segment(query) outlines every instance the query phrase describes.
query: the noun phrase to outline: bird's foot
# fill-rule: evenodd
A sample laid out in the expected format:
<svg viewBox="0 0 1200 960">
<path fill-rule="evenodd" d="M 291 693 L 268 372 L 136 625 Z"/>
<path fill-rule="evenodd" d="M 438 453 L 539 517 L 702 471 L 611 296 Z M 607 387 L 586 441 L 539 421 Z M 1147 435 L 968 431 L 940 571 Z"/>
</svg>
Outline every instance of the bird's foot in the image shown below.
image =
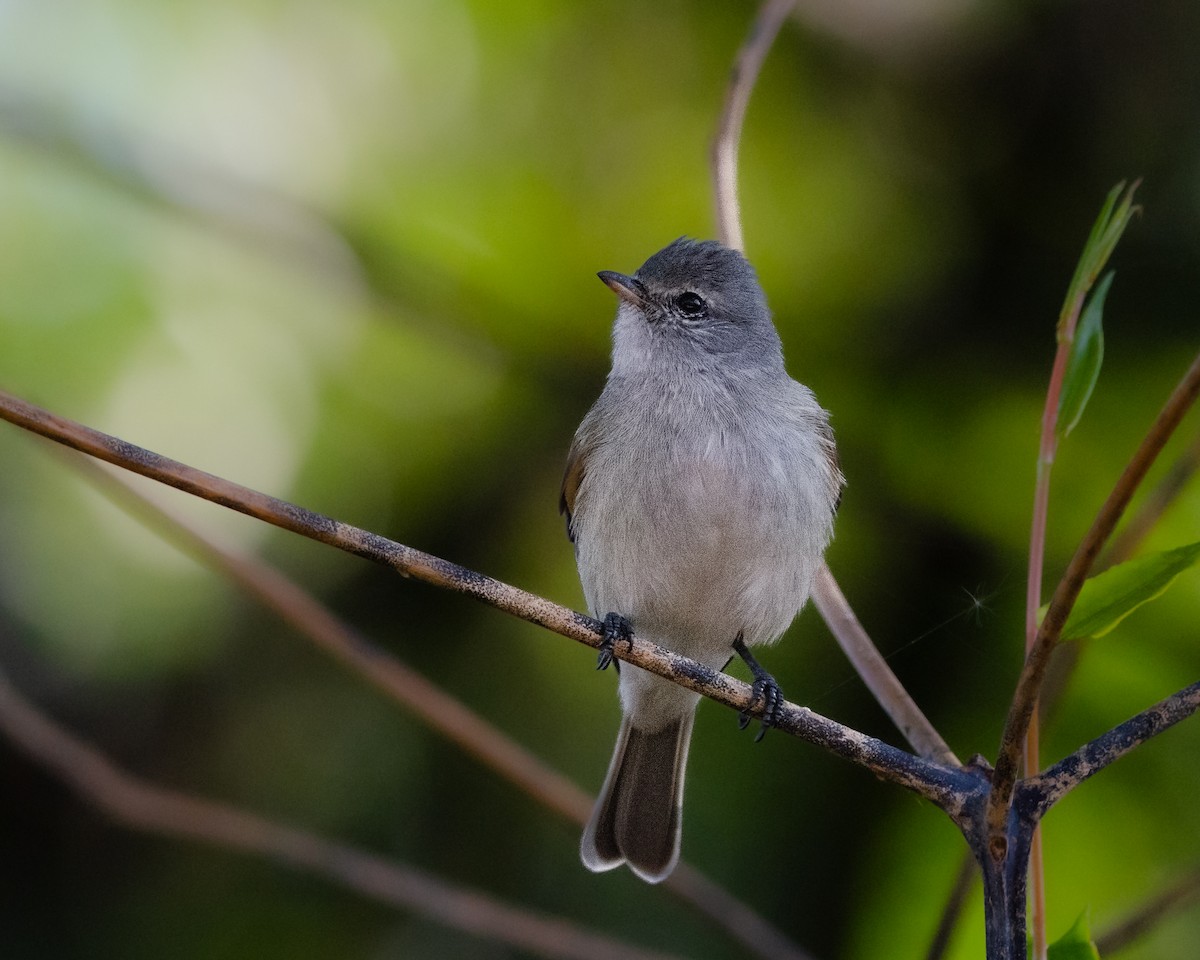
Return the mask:
<svg viewBox="0 0 1200 960">
<path fill-rule="evenodd" d="M 761 700 L 763 707 L 761 718 L 761 727 L 755 738 L 756 743 L 762 740 L 767 730 L 778 722 L 781 708 L 784 701 L 781 689 L 772 675 L 761 666 L 749 651 L 744 642 L 743 635 L 739 633 L 733 644 L 733 649 L 745 662 L 753 675 L 752 696 L 755 703 Z M 748 711 L 743 711 L 739 717 L 739 729 L 744 729 L 750 724 L 752 717 Z"/>
<path fill-rule="evenodd" d="M 609 612 L 604 619 L 601 643 L 598 649 L 597 664 L 597 670 L 604 670 L 613 662 L 615 645 L 618 640 L 631 644 L 633 633 L 632 628 L 628 620 L 616 612 Z"/>
</svg>

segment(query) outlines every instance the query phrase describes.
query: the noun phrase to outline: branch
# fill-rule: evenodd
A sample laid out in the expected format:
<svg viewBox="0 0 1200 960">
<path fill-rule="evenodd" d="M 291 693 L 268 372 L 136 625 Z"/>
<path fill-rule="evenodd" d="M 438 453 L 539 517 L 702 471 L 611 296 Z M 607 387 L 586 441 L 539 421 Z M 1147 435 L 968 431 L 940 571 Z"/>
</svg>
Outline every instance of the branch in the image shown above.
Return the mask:
<svg viewBox="0 0 1200 960">
<path fill-rule="evenodd" d="M 298 534 L 394 568 L 403 575 L 477 599 L 500 610 L 596 649 L 601 642 L 600 622 L 545 599 L 437 557 L 245 487 L 68 420 L 0 390 L 0 417 L 31 431 L 131 471 Z M 777 728 L 866 767 L 882 779 L 901 785 L 929 799 L 956 818 L 967 798 L 980 790 L 977 776 L 927 761 L 787 701 L 781 707 Z M 636 636 L 627 643 L 617 644 L 617 657 L 736 710 L 761 718 L 763 704 L 748 684 Z"/>
<path fill-rule="evenodd" d="M 429 554 L 259 492 L 63 418 L 0 390 L 0 418 L 104 461 L 284 529 L 390 567 L 405 576 L 473 598 L 592 647 L 599 645 L 600 625 L 591 618 L 514 587 Z M 739 701 L 739 710 L 749 706 Z"/>
<path fill-rule="evenodd" d="M 1059 424 L 1060 410 L 1071 389 L 1066 381 L 1075 346 L 1076 330 L 1090 293 L 1099 311 L 1107 288 L 1106 284 L 1092 293 L 1093 286 L 1134 213 L 1141 210 L 1132 204 L 1133 195 L 1139 185 L 1139 180 L 1126 189 L 1123 182 L 1110 192 L 1092 229 L 1069 286 L 1057 325 L 1057 346 L 1047 389 L 1042 419 L 1031 525 L 1026 597 L 1025 648 L 1026 656 L 1036 643 L 1041 602 L 1051 470 L 1061 438 L 1073 428 L 1073 420 Z M 1047 960 L 1047 946 L 1045 878 L 1041 831 L 1034 829 L 1029 876 L 1031 889 L 1031 924 L 1034 960 Z M 1023 762 L 1026 777 L 1040 771 L 1038 701 L 1035 697 L 1024 733 Z M 1077 419 L 1082 408 L 1067 411 L 1067 417 Z"/>
<path fill-rule="evenodd" d="M 963 855 L 935 933 L 926 954 L 926 960 L 942 960 L 948 950 L 951 937 L 961 918 L 969 896 L 979 875 L 978 865 L 972 853 L 968 852 Z"/>
<path fill-rule="evenodd" d="M 767 54 L 795 4 L 795 0 L 765 0 L 735 61 L 712 149 L 712 162 L 718 234 L 725 245 L 738 250 L 744 250 L 737 191 L 738 150 L 744 120 L 750 97 Z"/>
<path fill-rule="evenodd" d="M 1146 538 L 1194 477 L 1200 466 L 1200 432 L 1171 466 L 1165 475 L 1148 495 L 1141 506 L 1109 543 L 1096 562 L 1095 568 L 1098 573 L 1128 560 L 1137 553 Z M 1082 655 L 1088 646 L 1088 641 L 1080 639 L 1065 646 L 1059 646 L 1048 668 L 1039 700 L 1044 725 L 1060 702 Z"/>
<path fill-rule="evenodd" d="M 1003 733 L 993 778 L 993 788 L 989 801 L 988 822 L 993 831 L 1002 831 L 1012 797 L 1022 746 L 1038 697 L 1050 657 L 1077 597 L 1099 553 L 1153 462 L 1200 392 L 1200 357 L 1198 355 L 1152 425 L 1077 549 L 1055 591 L 1020 674 Z"/>
<path fill-rule="evenodd" d="M 121 771 L 96 749 L 60 727 L 25 699 L 0 671 L 0 728 L 30 757 L 114 819 L 130 827 L 162 835 L 200 840 L 267 857 L 320 876 L 380 902 L 415 911 L 450 927 L 507 944 L 543 957 L 579 960 L 671 960 L 671 955 L 631 947 L 601 935 L 581 930 L 564 920 L 527 911 L 478 892 L 447 883 L 429 873 L 253 815 L 234 807 L 154 785 Z"/>
<path fill-rule="evenodd" d="M 727 933 L 768 960 L 812 960 L 812 956 L 801 950 L 764 918 L 701 872 L 686 862 L 680 862 L 672 873 L 661 885 L 701 909 L 725 929 Z"/>
<path fill-rule="evenodd" d="M 232 553 L 144 496 L 120 476 L 94 463 L 89 457 L 63 451 L 66 459 L 119 507 L 204 564 L 226 576 L 332 658 L 412 712 L 428 726 L 551 811 L 582 826 L 591 812 L 592 797 L 471 709 L 347 625 L 311 595 L 261 559 Z M 752 909 L 690 865 L 682 862 L 662 886 L 698 909 L 734 939 L 766 960 L 808 960 L 808 956 Z"/>
<path fill-rule="evenodd" d="M 1200 871 L 1195 871 L 1161 892 L 1142 907 L 1119 924 L 1096 938 L 1095 943 L 1099 954 L 1106 958 L 1131 944 L 1146 934 L 1171 913 L 1187 905 L 1200 896 Z"/>
<path fill-rule="evenodd" d="M 812 600 L 848 659 L 905 738 L 922 757 L 952 766 L 961 766 L 960 762 L 906 691 L 862 627 L 829 569 L 824 566 L 812 584 Z M 734 63 L 712 152 L 714 194 L 719 238 L 726 246 L 744 251 L 737 180 L 737 161 L 742 127 L 749 99 L 765 58 L 794 4 L 794 0 L 765 0 Z"/>
<path fill-rule="evenodd" d="M 582 826 L 591 812 L 592 797 L 453 696 L 351 627 L 297 584 L 260 558 L 238 554 L 222 547 L 188 523 L 151 501 L 122 477 L 78 454 L 64 456 L 90 483 L 117 506 L 200 563 L 225 576 L 345 668 L 411 712 L 426 725 L 555 813 Z"/>
<path fill-rule="evenodd" d="M 827 566 L 822 566 L 815 579 L 812 588 L 813 603 L 830 628 L 840 646 L 869 689 L 905 738 L 921 756 L 949 766 L 961 766 L 961 763 L 907 692 L 862 627 Z"/>
<path fill-rule="evenodd" d="M 1098 564 L 1102 568 L 1122 562 L 1133 555 L 1149 533 L 1191 480 L 1200 467 L 1200 432 L 1174 463 L 1137 512 L 1114 539 Z"/>
<path fill-rule="evenodd" d="M 1200 682 L 1199 680 L 1098 737 L 1037 776 L 1022 781 L 1021 789 L 1035 795 L 1034 815 L 1040 818 L 1067 793 L 1136 747 L 1195 713 L 1200 707 Z"/>
</svg>

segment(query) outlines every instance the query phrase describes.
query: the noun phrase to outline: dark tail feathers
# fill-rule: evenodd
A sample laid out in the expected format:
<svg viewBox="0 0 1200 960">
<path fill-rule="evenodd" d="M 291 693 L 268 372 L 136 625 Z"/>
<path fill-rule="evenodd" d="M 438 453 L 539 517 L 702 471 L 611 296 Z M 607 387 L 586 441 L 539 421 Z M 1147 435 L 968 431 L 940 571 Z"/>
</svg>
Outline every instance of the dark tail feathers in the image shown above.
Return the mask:
<svg viewBox="0 0 1200 960">
<path fill-rule="evenodd" d="M 581 840 L 581 855 L 584 865 L 594 871 L 605 871 L 625 863 L 646 882 L 656 883 L 668 877 L 679 859 L 683 786 L 694 711 L 689 712 L 660 730 L 645 732 L 634 727 L 624 717 L 603 789 Z"/>
</svg>

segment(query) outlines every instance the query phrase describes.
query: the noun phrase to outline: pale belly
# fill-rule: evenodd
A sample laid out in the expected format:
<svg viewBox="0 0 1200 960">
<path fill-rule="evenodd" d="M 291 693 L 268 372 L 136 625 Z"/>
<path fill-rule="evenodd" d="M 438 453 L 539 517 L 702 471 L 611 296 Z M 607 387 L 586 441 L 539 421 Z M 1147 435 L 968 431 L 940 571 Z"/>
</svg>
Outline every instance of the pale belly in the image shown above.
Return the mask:
<svg viewBox="0 0 1200 960">
<path fill-rule="evenodd" d="M 599 497 L 590 494 L 579 539 L 579 567 L 587 600 L 595 616 L 616 612 L 626 617 L 638 633 L 671 649 L 719 667 L 739 632 L 749 644 L 771 643 L 784 631 L 804 603 L 824 542 L 813 521 L 813 509 L 797 493 L 760 469 L 754 477 L 704 468 L 703 462 L 689 470 L 668 476 L 634 478 L 608 488 L 617 493 Z"/>
</svg>

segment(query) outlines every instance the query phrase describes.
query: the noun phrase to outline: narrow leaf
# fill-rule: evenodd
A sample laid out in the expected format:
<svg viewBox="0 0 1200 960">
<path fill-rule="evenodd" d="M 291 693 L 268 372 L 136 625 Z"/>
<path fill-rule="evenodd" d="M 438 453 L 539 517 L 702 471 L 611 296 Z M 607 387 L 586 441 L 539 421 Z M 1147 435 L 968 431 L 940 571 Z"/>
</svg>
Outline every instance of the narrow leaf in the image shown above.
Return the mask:
<svg viewBox="0 0 1200 960">
<path fill-rule="evenodd" d="M 1070 930 L 1061 938 L 1047 947 L 1047 960 L 1100 960 L 1098 951 L 1091 939 L 1087 910 L 1078 917 Z"/>
<path fill-rule="evenodd" d="M 1132 196 L 1140 183 L 1140 179 L 1130 187 L 1113 214 L 1108 225 L 1095 250 L 1095 261 L 1089 279 L 1089 285 L 1103 268 L 1133 216 L 1140 208 L 1133 205 Z"/>
<path fill-rule="evenodd" d="M 1182 547 L 1138 558 L 1116 566 L 1087 580 L 1063 630 L 1062 640 L 1104 636 L 1134 610 L 1164 593 L 1179 574 L 1200 560 L 1200 541 Z"/>
<path fill-rule="evenodd" d="M 1124 181 L 1116 185 L 1109 193 L 1084 245 L 1071 280 L 1058 321 L 1057 333 L 1060 340 L 1070 337 L 1070 329 L 1079 306 L 1102 270 L 1133 215 L 1141 209 L 1132 203 L 1134 193 L 1140 184 L 1140 179 L 1127 188 Z"/>
<path fill-rule="evenodd" d="M 1109 225 L 1117 200 L 1126 187 L 1126 181 L 1121 181 L 1110 190 L 1085 243 L 1068 289 L 1068 300 L 1083 285 L 1084 279 L 1090 268 L 1094 250 L 1098 247 Z"/>
<path fill-rule="evenodd" d="M 1060 440 L 1068 435 L 1078 423 L 1094 389 L 1102 365 L 1104 345 L 1102 317 L 1105 300 L 1115 274 L 1110 270 L 1103 278 L 1092 293 L 1076 331 L 1060 397 L 1057 421 L 1058 436 Z"/>
</svg>

